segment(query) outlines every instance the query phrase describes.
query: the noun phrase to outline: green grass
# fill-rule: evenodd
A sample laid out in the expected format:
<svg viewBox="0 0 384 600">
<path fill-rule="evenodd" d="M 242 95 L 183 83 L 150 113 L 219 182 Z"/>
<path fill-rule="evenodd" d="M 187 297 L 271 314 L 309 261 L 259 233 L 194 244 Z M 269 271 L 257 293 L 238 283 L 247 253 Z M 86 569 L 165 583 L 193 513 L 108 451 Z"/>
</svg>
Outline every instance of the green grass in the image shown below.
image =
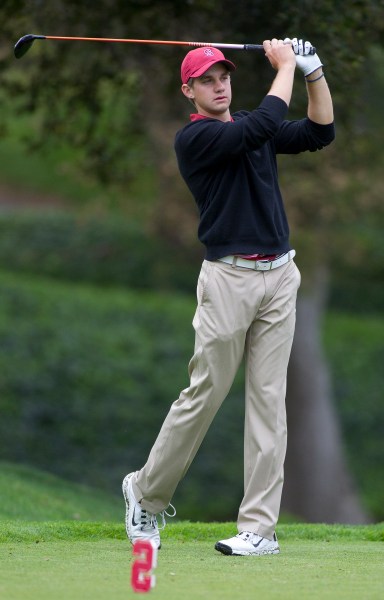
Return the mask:
<svg viewBox="0 0 384 600">
<path fill-rule="evenodd" d="M 120 518 L 124 509 L 124 501 L 89 487 L 65 481 L 60 478 L 48 473 L 28 467 L 0 462 L 0 520 L 18 519 L 31 521 L 64 520 L 91 520 L 116 521 Z"/>
<path fill-rule="evenodd" d="M 88 488 L 68 483 L 56 477 L 28 468 L 0 462 L 0 598 L 7 600 L 117 600 L 136 597 L 130 586 L 132 551 L 125 533 L 121 502 Z M 226 557 L 213 550 L 216 540 L 232 536 L 235 532 L 235 523 L 197 523 L 172 521 L 162 533 L 162 548 L 159 553 L 156 571 L 157 584 L 150 594 L 156 600 L 232 600 L 238 598 L 250 600 L 262 594 L 273 600 L 321 599 L 376 600 L 383 598 L 384 564 L 384 524 L 356 526 L 313 524 L 279 524 L 278 534 L 282 551 L 280 555 L 269 557 Z"/>
<path fill-rule="evenodd" d="M 357 600 L 382 598 L 384 575 L 384 529 L 382 525 L 354 527 L 321 525 L 282 525 L 278 531 L 282 553 L 276 557 L 225 557 L 212 549 L 216 540 L 234 534 L 234 524 L 181 523 L 168 524 L 162 536 L 163 546 L 159 553 L 156 572 L 157 583 L 151 595 L 159 600 L 206 600 L 243 598 L 249 600 L 263 594 L 272 599 L 340 599 Z M 2 522 L 0 529 L 0 595 L 8 600 L 46 600 L 119 599 L 135 597 L 130 585 L 132 558 L 131 547 L 126 539 L 123 524 L 62 522 L 52 523 L 38 523 Z"/>
<path fill-rule="evenodd" d="M 52 521 L 41 522 L 37 521 L 0 520 L 0 543 L 32 543 L 66 541 L 74 542 L 81 541 L 126 540 L 123 518 L 116 522 L 94 522 Z M 384 523 L 379 524 L 359 526 L 299 523 L 279 525 L 278 535 L 281 543 L 290 542 L 309 541 L 329 543 L 338 541 L 349 542 L 384 542 Z M 221 523 L 210 523 L 181 521 L 169 522 L 161 534 L 162 542 L 167 543 L 177 542 L 181 544 L 205 542 L 234 535 L 236 524 L 231 522 Z"/>
</svg>

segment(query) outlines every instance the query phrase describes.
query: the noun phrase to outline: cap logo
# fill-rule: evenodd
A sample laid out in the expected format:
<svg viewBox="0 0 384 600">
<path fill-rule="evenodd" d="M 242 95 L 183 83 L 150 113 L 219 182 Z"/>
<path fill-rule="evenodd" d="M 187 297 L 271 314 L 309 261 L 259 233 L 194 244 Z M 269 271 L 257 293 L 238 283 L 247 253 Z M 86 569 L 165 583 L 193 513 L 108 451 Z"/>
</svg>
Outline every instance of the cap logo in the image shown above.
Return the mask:
<svg viewBox="0 0 384 600">
<path fill-rule="evenodd" d="M 214 52 L 209 48 L 205 48 L 204 50 L 204 54 L 207 56 L 214 56 Z"/>
</svg>

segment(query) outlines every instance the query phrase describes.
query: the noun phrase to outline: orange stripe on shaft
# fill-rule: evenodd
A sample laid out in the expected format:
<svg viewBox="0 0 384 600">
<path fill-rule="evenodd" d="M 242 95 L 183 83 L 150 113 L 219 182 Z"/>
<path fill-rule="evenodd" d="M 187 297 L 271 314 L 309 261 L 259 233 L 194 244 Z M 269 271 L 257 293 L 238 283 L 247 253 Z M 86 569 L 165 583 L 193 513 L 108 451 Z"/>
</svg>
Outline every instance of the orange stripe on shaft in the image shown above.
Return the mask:
<svg viewBox="0 0 384 600">
<path fill-rule="evenodd" d="M 44 36 L 44 38 L 49 39 L 57 40 L 84 41 L 108 42 L 131 43 L 173 45 L 205 46 L 214 46 L 217 44 L 205 42 L 174 41 L 158 40 L 129 39 L 121 38 L 109 38 L 87 37 L 58 36 Z"/>
</svg>

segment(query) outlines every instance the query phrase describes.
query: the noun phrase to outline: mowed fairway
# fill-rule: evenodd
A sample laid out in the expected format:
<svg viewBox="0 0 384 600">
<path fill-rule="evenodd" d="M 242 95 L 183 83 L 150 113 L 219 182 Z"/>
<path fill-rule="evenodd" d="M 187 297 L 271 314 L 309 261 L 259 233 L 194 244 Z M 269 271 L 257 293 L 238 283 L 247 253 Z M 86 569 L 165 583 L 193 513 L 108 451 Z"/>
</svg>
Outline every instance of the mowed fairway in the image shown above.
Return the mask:
<svg viewBox="0 0 384 600">
<path fill-rule="evenodd" d="M 218 538 L 231 535 L 235 529 L 233 524 L 179 523 L 168 524 L 162 536 L 163 546 L 159 552 L 156 587 L 148 594 L 159 600 L 239 599 L 250 600 L 265 594 L 270 599 L 384 599 L 384 526 L 352 527 L 309 525 L 281 525 L 278 531 L 282 551 L 280 555 L 260 557 L 226 557 L 215 551 L 212 547 Z M 0 598 L 6 600 L 117 600 L 138 596 L 131 590 L 130 579 L 132 560 L 131 546 L 125 538 L 124 527 L 118 524 L 66 522 L 32 523 L 11 521 L 1 523 L 0 538 Z"/>
</svg>

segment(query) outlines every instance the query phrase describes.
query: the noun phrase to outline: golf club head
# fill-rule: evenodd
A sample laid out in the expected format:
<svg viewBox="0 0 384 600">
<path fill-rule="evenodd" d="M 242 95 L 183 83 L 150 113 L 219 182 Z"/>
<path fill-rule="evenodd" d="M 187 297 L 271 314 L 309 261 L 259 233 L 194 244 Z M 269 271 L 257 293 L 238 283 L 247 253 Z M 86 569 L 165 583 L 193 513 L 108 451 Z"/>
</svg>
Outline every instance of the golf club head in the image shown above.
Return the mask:
<svg viewBox="0 0 384 600">
<path fill-rule="evenodd" d="M 35 39 L 45 39 L 45 36 L 35 35 L 31 34 L 27 34 L 18 40 L 14 47 L 14 54 L 16 58 L 20 58 L 25 55 L 32 45 Z"/>
</svg>

